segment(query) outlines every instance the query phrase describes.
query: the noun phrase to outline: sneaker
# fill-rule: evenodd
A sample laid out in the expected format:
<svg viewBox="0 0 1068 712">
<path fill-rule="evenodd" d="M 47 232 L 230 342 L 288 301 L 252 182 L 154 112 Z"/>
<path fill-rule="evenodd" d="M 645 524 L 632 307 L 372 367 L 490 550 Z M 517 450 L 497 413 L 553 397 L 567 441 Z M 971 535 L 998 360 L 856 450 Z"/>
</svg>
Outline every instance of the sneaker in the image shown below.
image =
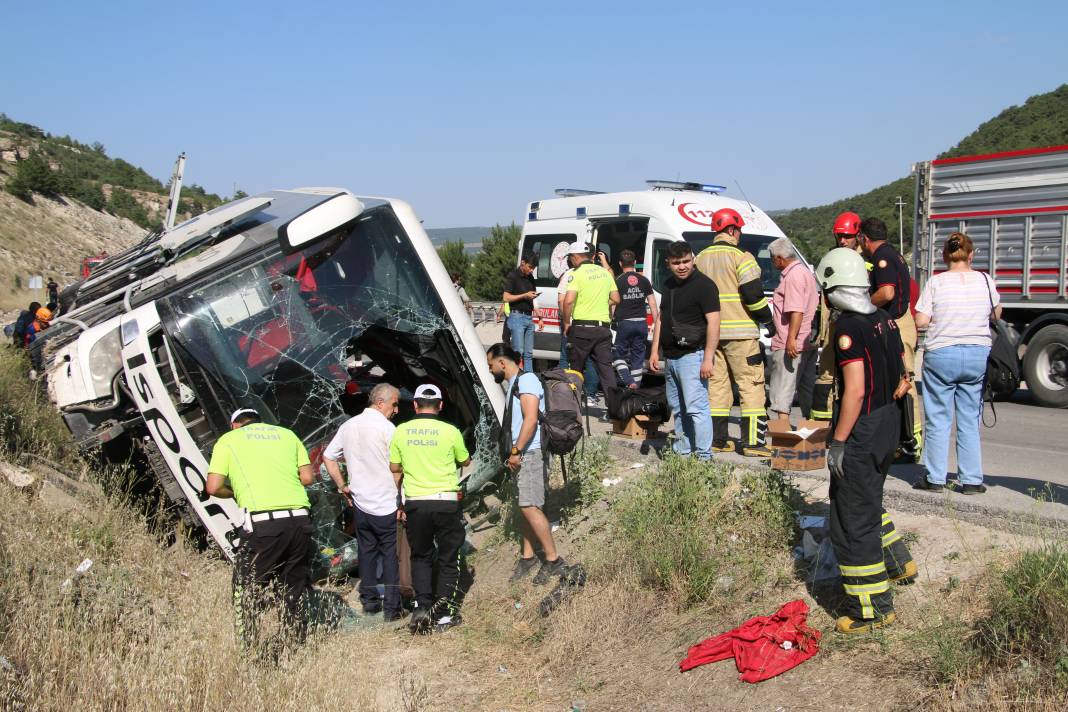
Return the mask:
<svg viewBox="0 0 1068 712">
<path fill-rule="evenodd" d="M 417 608 L 413 611 L 407 627 L 412 635 L 421 634 L 426 634 L 430 632 L 431 620 L 428 609 L 421 608 Z"/>
<path fill-rule="evenodd" d="M 566 562 L 562 556 L 558 556 L 557 560 L 543 562 L 532 582 L 536 585 L 541 585 L 548 583 L 551 578 L 558 577 L 564 573 L 566 569 Z"/>
<path fill-rule="evenodd" d="M 719 453 L 730 452 L 736 452 L 736 443 L 732 440 L 728 440 L 721 443 L 713 442 L 712 448 L 713 452 Z"/>
<path fill-rule="evenodd" d="M 462 622 L 462 617 L 458 612 L 451 615 L 447 615 L 443 616 L 437 620 L 433 627 L 433 633 L 442 633 L 453 627 L 460 625 Z"/>
<path fill-rule="evenodd" d="M 366 615 L 374 615 L 382 612 L 383 608 L 381 604 L 368 604 L 362 606 L 362 612 Z"/>
<path fill-rule="evenodd" d="M 517 560 L 513 568 L 513 571 L 508 580 L 509 583 L 514 583 L 523 580 L 533 572 L 535 567 L 539 562 L 539 558 L 535 556 L 528 559 L 522 557 Z"/>
<path fill-rule="evenodd" d="M 982 494 L 986 492 L 987 488 L 982 484 L 964 484 L 959 486 L 960 493 L 967 495 Z"/>
<path fill-rule="evenodd" d="M 836 631 L 843 634 L 850 634 L 874 631 L 876 629 L 885 627 L 894 623 L 896 617 L 893 612 L 888 612 L 884 617 L 869 620 L 859 619 L 854 619 L 848 616 L 839 617 L 836 622 Z"/>
<path fill-rule="evenodd" d="M 743 447 L 742 453 L 745 457 L 758 458 L 772 458 L 772 451 L 764 445 L 748 445 Z"/>
<path fill-rule="evenodd" d="M 902 585 L 908 585 L 914 583 L 918 575 L 918 569 L 915 561 L 911 560 L 905 564 L 900 574 L 888 577 L 890 582 Z"/>
<path fill-rule="evenodd" d="M 940 492 L 945 489 L 945 485 L 929 482 L 925 476 L 911 486 L 913 489 Z"/>
</svg>

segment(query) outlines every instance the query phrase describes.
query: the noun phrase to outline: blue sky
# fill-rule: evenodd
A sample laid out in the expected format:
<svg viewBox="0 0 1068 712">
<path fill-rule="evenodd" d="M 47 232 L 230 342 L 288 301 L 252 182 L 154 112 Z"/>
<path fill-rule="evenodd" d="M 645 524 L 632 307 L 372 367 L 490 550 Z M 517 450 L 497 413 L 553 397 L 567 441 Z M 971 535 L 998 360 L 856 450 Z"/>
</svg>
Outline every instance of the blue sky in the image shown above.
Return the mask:
<svg viewBox="0 0 1068 712">
<path fill-rule="evenodd" d="M 305 185 L 331 185 L 408 200 L 430 228 L 521 221 L 527 201 L 549 196 L 555 186 L 619 190 L 639 188 L 647 178 L 678 178 L 742 185 L 751 200 L 766 209 L 814 205 L 861 192 L 908 173 L 910 163 L 935 156 L 1004 108 L 1068 82 L 1068 55 L 1063 42 L 1068 2 L 757 3 L 737 2 L 672 3 L 654 2 L 248 3 L 49 2 L 8 4 L 5 14 L 5 86 L 0 96 L 0 111 L 55 133 L 104 143 L 110 155 L 122 157 L 165 179 L 179 150 L 190 155 L 185 178 L 221 194 Z"/>
</svg>

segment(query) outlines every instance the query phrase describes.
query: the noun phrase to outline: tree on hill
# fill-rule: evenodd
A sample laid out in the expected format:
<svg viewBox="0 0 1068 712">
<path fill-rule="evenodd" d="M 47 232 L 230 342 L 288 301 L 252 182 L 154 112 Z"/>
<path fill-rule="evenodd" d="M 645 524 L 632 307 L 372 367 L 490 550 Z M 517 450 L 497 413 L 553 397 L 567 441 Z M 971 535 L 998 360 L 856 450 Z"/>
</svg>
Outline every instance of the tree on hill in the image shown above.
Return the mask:
<svg viewBox="0 0 1068 712">
<path fill-rule="evenodd" d="M 518 245 L 521 234 L 521 228 L 513 222 L 509 227 L 497 225 L 491 228 L 491 234 L 482 241 L 482 247 L 468 271 L 466 287 L 472 299 L 486 301 L 499 301 L 503 293 L 504 277 L 516 266 Z"/>
<path fill-rule="evenodd" d="M 32 194 L 37 193 L 51 197 L 59 194 L 60 186 L 59 177 L 51 169 L 47 160 L 37 151 L 33 151 L 27 159 L 19 162 L 16 167 L 15 174 L 7 183 L 6 190 L 16 197 L 28 202 L 32 201 Z"/>
<path fill-rule="evenodd" d="M 450 276 L 459 274 L 462 279 L 466 278 L 471 262 L 470 256 L 465 251 L 463 241 L 456 241 L 448 241 L 436 249 L 438 255 Z"/>
<path fill-rule="evenodd" d="M 896 247 L 898 231 L 897 197 L 901 196 L 906 205 L 903 210 L 906 253 L 911 249 L 914 211 L 914 180 L 910 177 L 904 177 L 865 193 L 817 207 L 796 209 L 777 217 L 776 222 L 790 238 L 796 242 L 810 261 L 819 259 L 834 244 L 830 230 L 834 219 L 841 211 L 851 210 L 865 217 L 879 217 L 886 223 L 892 240 Z M 1013 106 L 1003 111 L 996 117 L 980 125 L 975 131 L 939 157 L 949 157 L 1019 150 L 1027 148 L 1068 144 L 1068 83 L 1051 92 L 1029 98 L 1022 106 Z"/>
</svg>

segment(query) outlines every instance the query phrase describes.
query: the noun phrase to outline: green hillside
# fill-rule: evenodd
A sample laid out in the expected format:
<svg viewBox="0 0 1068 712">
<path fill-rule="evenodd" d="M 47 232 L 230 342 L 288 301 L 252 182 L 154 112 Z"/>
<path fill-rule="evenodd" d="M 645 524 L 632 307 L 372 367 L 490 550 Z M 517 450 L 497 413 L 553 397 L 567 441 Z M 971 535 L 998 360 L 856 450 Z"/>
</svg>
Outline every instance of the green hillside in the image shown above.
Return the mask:
<svg viewBox="0 0 1068 712">
<path fill-rule="evenodd" d="M 1051 92 L 1031 97 L 1021 106 L 1012 106 L 978 127 L 975 131 L 938 157 L 948 157 L 1016 150 L 1032 147 L 1068 144 L 1068 83 Z M 790 238 L 795 240 L 811 260 L 820 256 L 834 244 L 830 232 L 834 218 L 842 211 L 851 210 L 865 217 L 878 217 L 885 221 L 895 244 L 898 236 L 898 213 L 895 205 L 898 195 L 906 202 L 903 212 L 906 251 L 911 243 L 914 202 L 914 183 L 912 177 L 904 177 L 870 191 L 818 207 L 795 209 L 775 218 L 778 224 Z"/>
<path fill-rule="evenodd" d="M 18 162 L 13 175 L 6 181 L 5 190 L 28 203 L 35 192 L 46 196 L 63 195 L 74 198 L 93 208 L 128 218 L 148 229 L 158 227 L 157 222 L 129 191 L 167 195 L 168 187 L 142 169 L 120 158 L 109 157 L 104 146 L 98 142 L 88 145 L 70 137 L 53 135 L 32 124 L 16 121 L 0 112 L 0 137 L 10 139 L 12 143 L 32 146 L 30 157 Z M 195 184 L 183 186 L 178 213 L 195 215 L 220 205 L 225 200 Z M 109 197 L 105 197 L 104 185 L 112 186 Z M 58 164 L 58 170 L 51 169 L 49 164 Z"/>
</svg>

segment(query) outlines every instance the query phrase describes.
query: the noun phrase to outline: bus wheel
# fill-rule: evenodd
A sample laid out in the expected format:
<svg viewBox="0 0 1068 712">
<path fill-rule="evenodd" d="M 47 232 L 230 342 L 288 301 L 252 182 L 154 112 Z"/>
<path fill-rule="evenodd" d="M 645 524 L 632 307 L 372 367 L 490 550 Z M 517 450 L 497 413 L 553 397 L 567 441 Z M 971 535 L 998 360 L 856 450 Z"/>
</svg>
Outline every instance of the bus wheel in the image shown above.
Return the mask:
<svg viewBox="0 0 1068 712">
<path fill-rule="evenodd" d="M 1068 407 L 1068 326 L 1058 324 L 1047 326 L 1040 330 L 1029 342 L 1023 361 L 1024 378 L 1030 390 L 1038 402 L 1046 406 L 1063 408 Z"/>
</svg>

